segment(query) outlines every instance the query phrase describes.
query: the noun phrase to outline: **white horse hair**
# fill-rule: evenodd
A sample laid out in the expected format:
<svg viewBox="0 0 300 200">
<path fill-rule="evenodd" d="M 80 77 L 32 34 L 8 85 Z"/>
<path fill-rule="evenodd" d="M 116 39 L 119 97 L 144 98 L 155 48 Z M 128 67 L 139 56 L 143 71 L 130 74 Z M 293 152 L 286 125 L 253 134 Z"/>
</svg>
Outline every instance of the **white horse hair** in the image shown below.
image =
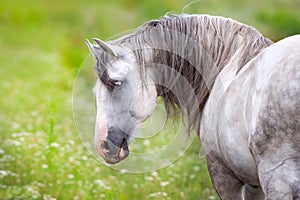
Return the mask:
<svg viewBox="0 0 300 200">
<path fill-rule="evenodd" d="M 157 97 L 162 96 L 169 116 L 174 111 L 180 110 L 188 119 L 187 132 L 194 130 L 198 133 L 206 155 L 207 163 L 213 184 L 221 199 L 300 199 L 300 50 L 300 36 L 294 36 L 275 43 L 264 37 L 254 28 L 230 19 L 205 15 L 172 15 L 148 22 L 133 33 L 113 41 L 105 42 L 94 38 L 96 44 L 87 43 L 96 61 L 97 82 L 94 89 L 97 101 L 97 114 L 95 134 L 95 146 L 99 154 L 109 163 L 116 163 L 127 157 L 129 153 L 128 145 L 139 131 L 142 124 L 155 109 Z"/>
</svg>

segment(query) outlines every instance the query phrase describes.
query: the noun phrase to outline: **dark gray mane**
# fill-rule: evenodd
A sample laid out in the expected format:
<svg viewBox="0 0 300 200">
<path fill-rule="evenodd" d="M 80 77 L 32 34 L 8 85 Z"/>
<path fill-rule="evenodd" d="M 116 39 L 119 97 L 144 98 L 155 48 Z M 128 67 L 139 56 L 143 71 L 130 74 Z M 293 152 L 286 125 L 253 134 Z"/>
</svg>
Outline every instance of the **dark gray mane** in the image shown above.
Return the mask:
<svg viewBox="0 0 300 200">
<path fill-rule="evenodd" d="M 154 79 L 158 83 L 157 88 L 158 94 L 163 98 L 168 114 L 179 110 L 188 116 L 188 132 L 194 128 L 198 129 L 198 126 L 202 110 L 209 95 L 209 92 L 213 85 L 216 77 L 243 44 L 246 47 L 241 51 L 237 62 L 238 68 L 237 72 L 263 49 L 272 44 L 270 40 L 265 38 L 255 29 L 251 27 L 230 19 L 205 15 L 174 15 L 172 16 L 166 16 L 158 20 L 149 21 L 144 25 L 131 34 L 114 41 L 117 45 L 131 48 L 135 53 L 138 63 L 141 67 L 142 73 L 150 69 L 155 71 Z M 183 77 L 188 83 L 188 85 L 179 83 L 179 75 Z"/>
</svg>

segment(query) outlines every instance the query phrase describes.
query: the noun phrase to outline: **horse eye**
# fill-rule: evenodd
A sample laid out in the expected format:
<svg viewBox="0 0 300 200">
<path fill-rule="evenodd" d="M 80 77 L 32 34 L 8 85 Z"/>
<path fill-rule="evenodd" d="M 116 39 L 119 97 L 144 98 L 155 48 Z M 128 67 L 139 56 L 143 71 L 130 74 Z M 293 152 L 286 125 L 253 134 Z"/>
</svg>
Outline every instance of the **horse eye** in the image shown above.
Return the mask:
<svg viewBox="0 0 300 200">
<path fill-rule="evenodd" d="M 122 86 L 123 82 L 120 80 L 113 80 L 112 82 L 113 86 L 118 87 Z"/>
</svg>

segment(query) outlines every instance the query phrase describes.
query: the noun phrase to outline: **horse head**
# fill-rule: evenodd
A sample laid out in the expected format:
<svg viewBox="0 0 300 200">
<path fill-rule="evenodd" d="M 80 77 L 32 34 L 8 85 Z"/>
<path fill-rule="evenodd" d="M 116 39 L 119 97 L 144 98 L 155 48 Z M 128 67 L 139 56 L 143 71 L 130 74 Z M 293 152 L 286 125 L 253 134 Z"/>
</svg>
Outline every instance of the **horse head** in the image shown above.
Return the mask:
<svg viewBox="0 0 300 200">
<path fill-rule="evenodd" d="M 127 47 L 122 47 L 111 42 L 104 42 L 98 39 L 94 39 L 96 44 L 92 44 L 87 40 L 87 44 L 95 60 L 96 64 L 95 68 L 97 73 L 97 79 L 93 90 L 95 95 L 96 100 L 97 114 L 96 119 L 94 144 L 97 152 L 107 163 L 114 164 L 119 162 L 129 155 L 129 150 L 128 145 L 139 132 L 143 122 L 152 114 L 156 106 L 157 94 L 154 82 L 145 74 L 141 73 L 133 52 Z"/>
</svg>

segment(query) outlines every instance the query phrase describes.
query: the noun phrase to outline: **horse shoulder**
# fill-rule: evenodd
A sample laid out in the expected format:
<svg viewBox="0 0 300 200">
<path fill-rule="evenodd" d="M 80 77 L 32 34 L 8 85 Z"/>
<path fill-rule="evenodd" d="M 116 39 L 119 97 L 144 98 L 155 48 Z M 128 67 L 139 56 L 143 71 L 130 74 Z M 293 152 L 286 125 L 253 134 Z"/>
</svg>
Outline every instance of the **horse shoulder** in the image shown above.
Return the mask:
<svg viewBox="0 0 300 200">
<path fill-rule="evenodd" d="M 300 176 L 299 159 L 300 149 L 300 120 L 299 116 L 300 110 L 300 35 L 296 35 L 285 39 L 274 44 L 263 51 L 260 57 L 257 61 L 254 86 L 256 91 L 255 96 L 255 105 L 252 112 L 252 124 L 249 149 L 250 148 L 257 165 L 261 183 L 265 191 L 271 199 L 273 195 L 279 195 L 286 194 L 290 191 L 299 191 Z"/>
<path fill-rule="evenodd" d="M 272 81 L 273 76 L 279 76 L 278 71 L 278 63 L 286 66 L 290 64 L 291 56 L 297 63 L 296 55 L 300 50 L 300 36 L 294 36 L 277 43 L 265 49 L 247 64 L 243 68 L 234 78 L 227 76 L 226 74 L 232 75 L 232 67 L 220 73 L 220 77 L 218 77 L 207 102 L 204 109 L 200 129 L 200 137 L 205 153 L 213 151 L 242 179 L 253 184 L 257 184 L 258 178 L 254 160 L 249 149 L 249 145 L 254 128 L 257 121 L 257 114 L 261 109 L 263 96 L 267 93 L 263 88 Z M 275 85 L 277 83 L 270 83 Z"/>
<path fill-rule="evenodd" d="M 256 106 L 255 106 L 252 118 L 254 119 L 252 127 L 254 135 L 262 139 L 268 137 L 268 141 L 274 140 L 274 144 L 283 138 L 278 136 L 279 132 L 286 134 L 288 127 L 294 127 L 300 123 L 298 115 L 300 112 L 300 34 L 283 40 L 275 44 L 268 48 L 258 64 L 259 65 L 256 73 L 257 79 L 255 84 L 257 89 Z M 261 132 L 255 130 L 262 128 L 263 125 L 265 130 Z M 264 144 L 265 148 L 267 148 L 268 144 Z M 299 138 L 299 134 L 294 136 Z M 298 123 L 294 121 L 298 119 Z"/>
<path fill-rule="evenodd" d="M 217 156 L 242 180 L 253 185 L 259 185 L 255 164 L 248 147 L 248 133 L 249 125 L 247 120 L 249 119 L 247 111 L 245 108 L 250 105 L 254 91 L 251 90 L 251 86 L 253 81 L 254 68 L 255 62 L 251 61 L 245 67 L 242 72 L 237 75 L 234 66 L 230 66 L 220 73 L 212 90 L 208 100 L 205 106 L 202 118 L 200 136 L 205 153 L 213 153 Z"/>
</svg>

